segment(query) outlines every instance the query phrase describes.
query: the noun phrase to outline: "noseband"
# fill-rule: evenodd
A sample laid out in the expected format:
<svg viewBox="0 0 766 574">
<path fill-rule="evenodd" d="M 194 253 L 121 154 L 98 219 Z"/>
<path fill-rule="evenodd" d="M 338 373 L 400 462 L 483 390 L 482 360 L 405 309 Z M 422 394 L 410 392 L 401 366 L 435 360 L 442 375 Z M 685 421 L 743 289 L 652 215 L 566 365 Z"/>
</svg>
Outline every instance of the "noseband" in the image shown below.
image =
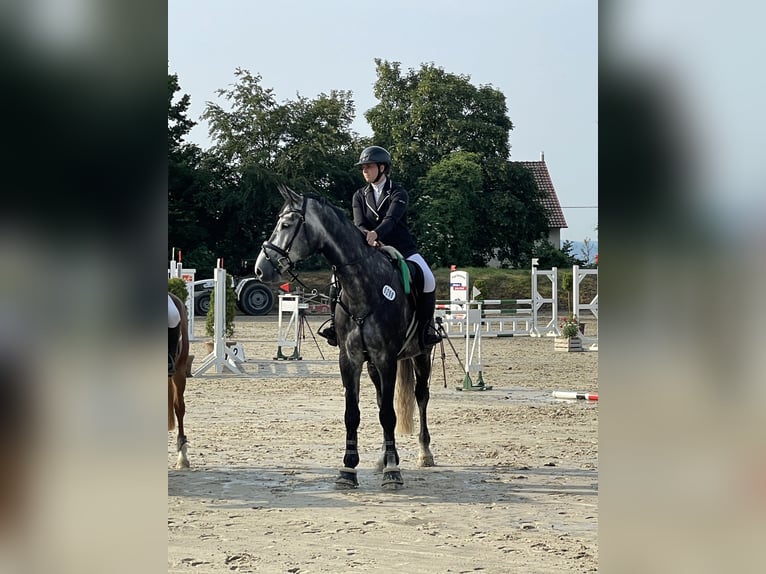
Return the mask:
<svg viewBox="0 0 766 574">
<path fill-rule="evenodd" d="M 305 221 L 305 217 L 307 201 L 307 197 L 305 195 L 300 210 L 296 209 L 291 209 L 284 213 L 283 216 L 292 213 L 297 213 L 299 217 L 299 221 L 295 228 L 294 232 L 284 249 L 266 240 L 262 245 L 262 249 L 266 259 L 280 275 L 285 272 L 290 272 L 294 266 L 294 262 L 290 259 L 289 254 L 292 245 Z"/>
</svg>

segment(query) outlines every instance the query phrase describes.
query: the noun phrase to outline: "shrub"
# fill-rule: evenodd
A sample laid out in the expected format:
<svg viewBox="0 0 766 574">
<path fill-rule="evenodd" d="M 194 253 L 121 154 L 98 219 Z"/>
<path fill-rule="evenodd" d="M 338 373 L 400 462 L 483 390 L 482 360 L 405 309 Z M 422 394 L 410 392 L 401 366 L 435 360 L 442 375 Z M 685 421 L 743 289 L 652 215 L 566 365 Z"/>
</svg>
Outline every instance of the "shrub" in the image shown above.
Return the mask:
<svg viewBox="0 0 766 574">
<path fill-rule="evenodd" d="M 237 299 L 235 290 L 231 285 L 227 285 L 226 290 L 226 314 L 224 334 L 227 339 L 234 335 L 235 326 L 234 321 L 237 311 Z M 214 320 L 215 298 L 215 291 L 211 292 L 210 305 L 206 318 L 206 334 L 211 337 L 214 335 Z"/>
<path fill-rule="evenodd" d="M 188 295 L 188 291 L 186 286 L 186 282 L 180 278 L 172 278 L 168 280 L 168 292 L 178 297 L 182 302 L 186 302 Z"/>
</svg>

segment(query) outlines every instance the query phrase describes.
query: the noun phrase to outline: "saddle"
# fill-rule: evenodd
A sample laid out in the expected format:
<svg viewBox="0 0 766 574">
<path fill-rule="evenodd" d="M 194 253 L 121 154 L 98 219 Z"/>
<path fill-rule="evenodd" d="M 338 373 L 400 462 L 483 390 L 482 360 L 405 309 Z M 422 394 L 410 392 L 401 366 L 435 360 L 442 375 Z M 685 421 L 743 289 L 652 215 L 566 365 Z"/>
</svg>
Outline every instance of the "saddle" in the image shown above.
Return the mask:
<svg viewBox="0 0 766 574">
<path fill-rule="evenodd" d="M 405 293 L 413 300 L 417 300 L 419 294 L 423 292 L 424 278 L 423 272 L 419 265 L 411 261 L 404 259 L 400 252 L 393 247 L 387 245 L 383 245 L 379 248 L 390 257 L 394 266 L 397 266 L 401 274 Z"/>
</svg>

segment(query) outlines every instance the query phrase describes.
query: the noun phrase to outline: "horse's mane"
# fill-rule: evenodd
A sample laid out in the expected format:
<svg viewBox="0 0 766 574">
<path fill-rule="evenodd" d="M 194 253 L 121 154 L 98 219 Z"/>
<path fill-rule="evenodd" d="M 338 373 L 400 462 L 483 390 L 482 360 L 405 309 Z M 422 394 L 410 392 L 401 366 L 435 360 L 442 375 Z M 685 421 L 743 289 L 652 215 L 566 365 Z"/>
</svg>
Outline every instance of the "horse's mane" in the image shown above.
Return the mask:
<svg viewBox="0 0 766 574">
<path fill-rule="evenodd" d="M 358 232 L 357 234 L 360 239 L 363 239 L 364 237 L 360 230 L 356 226 L 345 210 L 336 205 L 330 200 L 324 196 L 321 195 L 314 192 L 304 194 L 304 197 L 317 201 L 321 206 L 326 207 L 333 211 L 340 220 L 348 223 L 351 228 Z M 365 246 L 366 242 L 364 242 Z"/>
</svg>

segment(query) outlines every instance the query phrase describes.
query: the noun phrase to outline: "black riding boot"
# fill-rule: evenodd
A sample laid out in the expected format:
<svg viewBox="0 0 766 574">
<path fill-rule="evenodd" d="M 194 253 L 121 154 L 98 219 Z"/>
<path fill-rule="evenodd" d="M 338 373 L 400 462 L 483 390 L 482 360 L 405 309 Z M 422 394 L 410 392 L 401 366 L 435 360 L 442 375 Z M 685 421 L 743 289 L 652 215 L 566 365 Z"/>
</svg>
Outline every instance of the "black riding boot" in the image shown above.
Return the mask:
<svg viewBox="0 0 766 574">
<path fill-rule="evenodd" d="M 436 296 L 435 291 L 428 293 L 423 293 L 418 302 L 416 311 L 418 323 L 420 327 L 419 338 L 420 344 L 422 348 L 435 345 L 441 341 L 441 337 L 436 331 L 433 325 L 433 318 L 435 307 Z"/>
<path fill-rule="evenodd" d="M 330 314 L 329 325 L 325 328 L 318 331 L 319 335 L 327 339 L 328 344 L 332 346 L 338 346 L 334 317 L 337 302 L 338 292 L 338 288 L 333 284 L 330 288 L 329 296 L 330 298 Z"/>
<path fill-rule="evenodd" d="M 180 322 L 179 325 L 173 328 L 168 328 L 168 376 L 172 376 L 175 372 L 175 361 L 178 350 L 179 341 L 181 333 L 180 331 L 181 327 Z"/>
</svg>

